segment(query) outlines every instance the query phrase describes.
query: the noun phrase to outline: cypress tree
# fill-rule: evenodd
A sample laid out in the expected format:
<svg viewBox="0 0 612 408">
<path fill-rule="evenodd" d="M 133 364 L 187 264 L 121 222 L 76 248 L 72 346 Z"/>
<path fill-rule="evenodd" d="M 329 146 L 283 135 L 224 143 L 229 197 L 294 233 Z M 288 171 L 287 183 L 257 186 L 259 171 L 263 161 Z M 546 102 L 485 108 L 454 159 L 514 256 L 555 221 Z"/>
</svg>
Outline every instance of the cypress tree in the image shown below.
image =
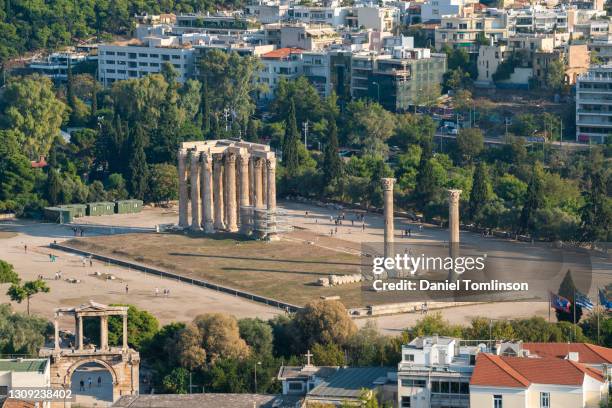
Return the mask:
<svg viewBox="0 0 612 408">
<path fill-rule="evenodd" d="M 248 119 L 247 125 L 246 136 L 246 140 L 251 142 L 255 142 L 259 139 L 258 138 L 257 130 L 255 121 L 251 118 Z"/>
<path fill-rule="evenodd" d="M 73 111 L 75 107 L 75 98 L 73 86 L 73 81 L 72 68 L 70 58 L 68 60 L 67 71 L 67 75 L 66 96 L 67 102 L 69 106 Z"/>
<path fill-rule="evenodd" d="M 202 86 L 201 108 L 202 118 L 202 128 L 203 134 L 205 138 L 209 138 L 209 134 L 211 131 L 211 125 L 210 102 L 208 86 L 208 81 L 204 79 Z"/>
<path fill-rule="evenodd" d="M 333 180 L 341 176 L 342 170 L 342 162 L 339 156 L 339 146 L 336 121 L 334 117 L 330 117 L 328 125 L 328 139 L 324 151 L 323 173 L 325 182 L 329 184 Z"/>
<path fill-rule="evenodd" d="M 473 177 L 472 189 L 470 195 L 468 205 L 468 217 L 470 220 L 474 220 L 478 213 L 490 197 L 490 192 L 488 176 L 486 165 L 483 162 L 479 162 L 474 172 Z"/>
<path fill-rule="evenodd" d="M 147 187 L 148 177 L 148 171 L 145 152 L 144 148 L 145 136 L 143 128 L 139 125 L 137 125 L 132 133 L 130 140 L 130 147 L 131 147 L 128 167 L 127 170 L 128 175 L 127 179 L 130 192 L 133 198 L 144 199 Z"/>
<path fill-rule="evenodd" d="M 96 113 L 98 109 L 97 102 L 97 83 L 94 79 L 93 88 L 92 86 L 91 107 L 91 111 L 90 124 L 93 126 L 97 126 L 97 115 Z"/>
<path fill-rule="evenodd" d="M 57 170 L 53 168 L 50 168 L 47 180 L 47 199 L 50 205 L 55 205 L 60 204 L 60 197 L 62 193 L 62 184 L 61 179 Z"/>
<path fill-rule="evenodd" d="M 581 211 L 582 229 L 583 240 L 587 242 L 603 241 L 607 241 L 609 233 L 612 229 L 611 221 L 612 217 L 608 203 L 606 184 L 605 177 L 601 168 L 592 163 L 590 170 L 590 187 L 586 195 L 585 204 Z"/>
<path fill-rule="evenodd" d="M 299 168 L 299 135 L 296 122 L 295 107 L 294 101 L 292 99 L 291 101 L 286 121 L 285 134 L 283 145 L 283 164 L 287 171 L 287 176 L 293 176 L 297 175 Z"/>
<path fill-rule="evenodd" d="M 522 231 L 525 232 L 535 233 L 536 229 L 536 212 L 544 206 L 544 195 L 542 179 L 543 175 L 543 170 L 537 162 L 533 167 L 532 175 L 528 187 L 525 203 L 522 210 L 519 222 Z"/>
</svg>

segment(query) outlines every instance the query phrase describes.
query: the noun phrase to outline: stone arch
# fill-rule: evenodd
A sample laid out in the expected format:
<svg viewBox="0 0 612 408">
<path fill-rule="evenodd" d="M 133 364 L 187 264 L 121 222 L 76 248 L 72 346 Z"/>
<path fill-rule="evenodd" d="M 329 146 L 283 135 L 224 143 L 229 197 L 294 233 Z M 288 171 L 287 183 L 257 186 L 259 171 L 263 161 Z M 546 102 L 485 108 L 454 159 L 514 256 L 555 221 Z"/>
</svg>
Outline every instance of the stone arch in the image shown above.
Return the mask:
<svg viewBox="0 0 612 408">
<path fill-rule="evenodd" d="M 107 370 L 108 370 L 112 378 L 113 390 L 118 384 L 118 380 L 116 372 L 110 364 L 103 360 L 96 358 L 84 358 L 78 360 L 69 367 L 66 371 L 63 382 L 64 385 L 70 387 L 72 374 L 76 371 L 77 368 L 85 364 L 92 363 L 98 364 L 102 366 Z"/>
</svg>

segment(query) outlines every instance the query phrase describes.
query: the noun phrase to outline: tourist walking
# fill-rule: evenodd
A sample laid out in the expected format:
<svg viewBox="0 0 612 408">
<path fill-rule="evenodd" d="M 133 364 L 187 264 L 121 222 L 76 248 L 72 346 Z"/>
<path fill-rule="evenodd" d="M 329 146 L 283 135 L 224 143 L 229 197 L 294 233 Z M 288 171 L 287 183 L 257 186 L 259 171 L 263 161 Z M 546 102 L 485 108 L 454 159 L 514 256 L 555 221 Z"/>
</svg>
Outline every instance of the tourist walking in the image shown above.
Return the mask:
<svg viewBox="0 0 612 408">
<path fill-rule="evenodd" d="M 101 386 L 102 380 L 100 375 L 97 380 L 98 388 L 102 387 Z"/>
<path fill-rule="evenodd" d="M 128 294 L 129 292 L 129 288 L 127 284 L 126 283 L 125 289 L 125 293 Z"/>
<path fill-rule="evenodd" d="M 88 377 L 87 381 L 88 383 L 88 387 L 90 390 L 92 385 L 92 381 L 91 377 Z"/>
<path fill-rule="evenodd" d="M 27 253 L 27 244 L 24 244 L 24 253 Z"/>
<path fill-rule="evenodd" d="M 155 296 L 157 297 L 159 294 L 159 289 L 157 286 L 155 289 Z"/>
<path fill-rule="evenodd" d="M 79 383 L 79 391 L 85 391 L 84 383 L 85 382 L 81 379 Z"/>
</svg>

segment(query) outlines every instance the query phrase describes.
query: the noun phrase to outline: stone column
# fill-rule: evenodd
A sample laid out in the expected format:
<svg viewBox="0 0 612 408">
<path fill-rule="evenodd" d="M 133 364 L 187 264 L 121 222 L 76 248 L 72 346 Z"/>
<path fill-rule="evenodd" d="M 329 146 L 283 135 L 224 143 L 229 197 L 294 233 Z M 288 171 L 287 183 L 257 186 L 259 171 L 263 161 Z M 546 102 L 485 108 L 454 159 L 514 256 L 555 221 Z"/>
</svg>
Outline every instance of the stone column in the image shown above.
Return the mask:
<svg viewBox="0 0 612 408">
<path fill-rule="evenodd" d="M 393 191 L 395 180 L 394 178 L 381 178 L 384 198 L 384 257 L 394 257 L 394 219 L 393 196 Z"/>
<path fill-rule="evenodd" d="M 276 178 L 275 174 L 276 168 L 276 159 L 273 157 L 266 160 L 267 178 L 267 203 L 269 227 L 268 238 L 270 240 L 277 240 L 278 236 L 276 210 Z"/>
<path fill-rule="evenodd" d="M 226 186 L 227 190 L 227 201 L 226 205 L 227 217 L 227 230 L 231 232 L 236 232 L 238 229 L 237 223 L 236 182 L 236 163 L 237 157 L 235 153 L 227 152 L 225 159 L 225 167 L 227 178 L 227 182 Z"/>
<path fill-rule="evenodd" d="M 213 172 L 214 194 L 213 201 L 214 199 L 214 228 L 217 230 L 225 230 L 224 214 L 223 169 L 223 154 L 215 154 L 213 157 Z"/>
<path fill-rule="evenodd" d="M 460 235 L 459 226 L 460 222 L 459 213 L 459 201 L 462 190 L 450 189 L 452 190 L 448 190 L 449 196 L 449 256 L 454 259 L 460 256 L 459 247 L 460 249 Z M 455 281 L 457 277 L 457 273 L 454 273 L 454 269 L 450 269 L 448 277 L 449 281 Z"/>
<path fill-rule="evenodd" d="M 255 201 L 254 206 L 258 208 L 264 208 L 263 185 L 262 174 L 263 162 L 263 158 L 256 158 L 254 162 L 254 177 L 255 197 Z"/>
<path fill-rule="evenodd" d="M 54 320 L 54 348 L 55 350 L 59 350 L 60 348 L 59 329 L 58 317 L 59 316 L 55 315 Z"/>
<path fill-rule="evenodd" d="M 127 313 L 122 316 L 123 318 L 123 323 L 122 342 L 122 347 L 125 352 L 128 348 L 128 332 L 127 327 L 128 329 L 127 322 Z"/>
<path fill-rule="evenodd" d="M 239 175 L 240 179 L 239 186 L 239 196 L 241 233 L 246 234 L 250 234 L 250 223 L 248 210 L 245 208 L 249 206 L 250 183 L 249 176 L 249 154 L 243 154 L 239 156 Z"/>
<path fill-rule="evenodd" d="M 83 350 L 83 320 L 82 316 L 78 316 L 77 319 L 77 338 L 78 336 L 77 344 L 78 350 Z"/>
<path fill-rule="evenodd" d="M 191 191 L 191 204 L 192 220 L 190 229 L 193 231 L 200 231 L 202 230 L 201 226 L 200 213 L 201 206 L 200 201 L 200 182 L 199 177 L 200 173 L 199 166 L 199 158 L 197 152 L 192 152 L 191 159 L 190 171 Z"/>
<path fill-rule="evenodd" d="M 262 181 L 263 203 L 262 207 L 267 207 L 268 197 L 268 189 L 267 184 L 268 186 L 267 167 L 267 159 L 262 159 L 264 163 L 262 167 Z"/>
<path fill-rule="evenodd" d="M 100 346 L 101 350 L 107 350 L 108 348 L 108 316 L 100 316 Z"/>
<path fill-rule="evenodd" d="M 179 188 L 179 226 L 184 228 L 188 227 L 188 200 L 186 172 L 186 157 L 187 155 L 185 150 L 181 149 L 178 153 L 178 166 Z"/>
<path fill-rule="evenodd" d="M 452 190 L 448 190 L 449 196 L 449 244 L 459 244 L 460 241 L 459 226 L 460 221 L 459 216 L 459 205 L 460 195 L 463 190 L 450 189 Z"/>
<path fill-rule="evenodd" d="M 255 157 L 251 156 L 251 157 L 249 161 L 249 184 L 250 188 L 249 195 L 249 205 L 255 206 L 255 174 L 254 167 Z"/>
<path fill-rule="evenodd" d="M 201 172 L 200 176 L 201 184 L 202 208 L 202 226 L 206 233 L 214 233 L 213 216 L 213 188 L 212 165 L 212 157 L 208 154 L 202 154 L 201 159 L 201 164 L 200 168 Z"/>
</svg>

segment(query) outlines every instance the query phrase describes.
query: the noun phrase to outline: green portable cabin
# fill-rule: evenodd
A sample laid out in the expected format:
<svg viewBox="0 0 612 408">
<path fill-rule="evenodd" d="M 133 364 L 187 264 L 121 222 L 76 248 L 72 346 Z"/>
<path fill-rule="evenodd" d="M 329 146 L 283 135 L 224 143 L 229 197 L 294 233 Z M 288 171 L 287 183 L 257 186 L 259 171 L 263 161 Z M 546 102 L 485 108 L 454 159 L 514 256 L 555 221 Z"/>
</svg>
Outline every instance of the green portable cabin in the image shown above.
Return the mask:
<svg viewBox="0 0 612 408">
<path fill-rule="evenodd" d="M 115 206 L 115 212 L 118 214 L 137 213 L 141 212 L 143 204 L 143 200 L 132 199 L 127 200 L 120 200 L 116 201 Z"/>
<path fill-rule="evenodd" d="M 67 209 L 69 209 L 73 211 L 73 215 L 75 218 L 87 216 L 87 206 L 83 204 L 68 204 L 66 205 L 62 205 L 58 206 L 58 208 Z"/>
<path fill-rule="evenodd" d="M 115 205 L 114 202 L 95 202 L 87 204 L 87 215 L 91 216 L 95 216 L 110 215 L 114 214 Z"/>
<path fill-rule="evenodd" d="M 52 207 L 45 207 L 44 210 L 44 218 L 48 221 L 54 222 L 62 224 L 65 223 L 69 223 L 73 221 L 74 215 L 74 211 L 68 208 Z"/>
</svg>

